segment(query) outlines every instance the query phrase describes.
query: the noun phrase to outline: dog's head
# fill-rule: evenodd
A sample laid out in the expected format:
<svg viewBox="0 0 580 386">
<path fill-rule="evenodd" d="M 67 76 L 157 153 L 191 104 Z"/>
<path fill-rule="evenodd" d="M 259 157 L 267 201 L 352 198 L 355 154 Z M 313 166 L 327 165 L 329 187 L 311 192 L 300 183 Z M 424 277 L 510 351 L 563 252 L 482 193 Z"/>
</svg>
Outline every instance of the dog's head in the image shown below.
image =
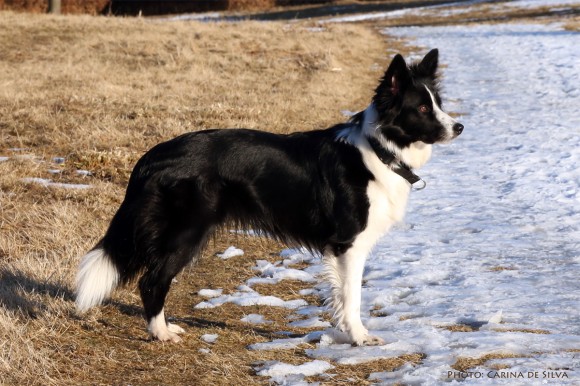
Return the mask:
<svg viewBox="0 0 580 386">
<path fill-rule="evenodd" d="M 463 130 L 463 126 L 442 110 L 437 77 L 438 57 L 438 49 L 433 49 L 419 62 L 408 65 L 400 54 L 396 55 L 389 66 L 375 91 L 373 102 L 378 115 L 378 132 L 401 147 L 405 147 L 415 142 L 423 142 L 428 144 L 448 142 L 458 136 Z"/>
</svg>

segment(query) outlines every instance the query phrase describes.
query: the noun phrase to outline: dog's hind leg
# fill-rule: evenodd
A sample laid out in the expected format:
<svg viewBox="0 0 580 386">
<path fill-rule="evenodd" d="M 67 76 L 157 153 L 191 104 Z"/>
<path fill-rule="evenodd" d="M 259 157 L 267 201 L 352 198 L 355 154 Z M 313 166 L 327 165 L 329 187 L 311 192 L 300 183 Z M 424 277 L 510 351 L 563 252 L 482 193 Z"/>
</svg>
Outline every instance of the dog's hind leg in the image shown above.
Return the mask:
<svg viewBox="0 0 580 386">
<path fill-rule="evenodd" d="M 160 250 L 152 253 L 163 253 L 157 256 L 147 268 L 139 283 L 140 292 L 144 307 L 145 315 L 148 325 L 148 331 L 153 338 L 163 341 L 179 342 L 181 338 L 177 335 L 185 331 L 180 327 L 166 322 L 164 307 L 165 300 L 173 279 L 199 252 L 209 230 L 198 231 L 190 230 L 181 233 Z"/>
</svg>

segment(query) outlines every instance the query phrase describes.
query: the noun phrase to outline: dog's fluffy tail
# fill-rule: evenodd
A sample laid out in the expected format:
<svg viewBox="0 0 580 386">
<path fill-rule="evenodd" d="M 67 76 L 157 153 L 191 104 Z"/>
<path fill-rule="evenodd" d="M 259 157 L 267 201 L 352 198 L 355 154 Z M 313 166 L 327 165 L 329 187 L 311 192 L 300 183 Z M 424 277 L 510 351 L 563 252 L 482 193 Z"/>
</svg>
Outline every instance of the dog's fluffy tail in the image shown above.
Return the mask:
<svg viewBox="0 0 580 386">
<path fill-rule="evenodd" d="M 111 258 L 102 247 L 96 247 L 83 257 L 78 270 L 76 281 L 76 307 L 78 311 L 83 312 L 94 306 L 101 304 L 104 300 L 108 298 L 119 282 L 120 276 L 118 268 L 116 267 Z"/>
</svg>

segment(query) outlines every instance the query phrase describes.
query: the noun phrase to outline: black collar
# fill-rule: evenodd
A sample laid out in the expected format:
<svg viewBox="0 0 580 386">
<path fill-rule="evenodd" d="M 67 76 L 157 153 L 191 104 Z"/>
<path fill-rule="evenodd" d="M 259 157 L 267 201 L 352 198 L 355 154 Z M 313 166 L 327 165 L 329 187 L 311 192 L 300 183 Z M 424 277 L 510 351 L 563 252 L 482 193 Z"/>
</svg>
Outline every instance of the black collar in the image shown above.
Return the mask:
<svg viewBox="0 0 580 386">
<path fill-rule="evenodd" d="M 413 172 L 411 167 L 399 159 L 390 151 L 383 146 L 381 144 L 375 137 L 367 137 L 367 140 L 379 159 L 386 165 L 390 167 L 394 172 L 406 180 L 412 185 L 418 182 L 422 182 L 422 186 L 414 187 L 415 190 L 423 190 L 426 186 L 425 181 L 415 174 Z"/>
</svg>

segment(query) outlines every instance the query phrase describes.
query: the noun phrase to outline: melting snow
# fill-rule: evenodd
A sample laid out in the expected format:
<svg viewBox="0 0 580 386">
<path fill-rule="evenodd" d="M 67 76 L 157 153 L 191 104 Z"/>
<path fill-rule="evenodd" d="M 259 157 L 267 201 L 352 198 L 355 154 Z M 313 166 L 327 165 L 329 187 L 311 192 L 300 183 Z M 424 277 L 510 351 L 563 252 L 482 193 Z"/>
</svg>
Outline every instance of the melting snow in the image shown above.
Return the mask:
<svg viewBox="0 0 580 386">
<path fill-rule="evenodd" d="M 329 363 L 321 360 L 316 360 L 299 365 L 293 365 L 276 361 L 268 361 L 256 368 L 258 375 L 271 377 L 272 381 L 279 383 L 288 384 L 289 380 L 294 385 L 303 381 L 304 376 L 313 376 L 323 373 L 335 367 Z"/>
<path fill-rule="evenodd" d="M 331 368 L 328 360 L 345 365 L 415 353 L 426 355 L 420 365 L 407 364 L 394 371 L 373 373 L 370 378 L 388 384 L 394 383 L 436 385 L 456 380 L 472 385 L 489 384 L 497 370 L 538 374 L 539 378 L 524 380 L 530 382 L 554 381 L 554 370 L 559 376 L 557 384 L 579 384 L 580 322 L 578 280 L 580 269 L 580 139 L 580 57 L 579 34 L 551 25 L 502 25 L 458 26 L 387 29 L 385 34 L 416 39 L 412 44 L 425 47 L 416 57 L 438 46 L 444 67 L 444 98 L 446 110 L 459 113 L 466 130 L 454 144 L 436 147 L 432 161 L 420 173 L 430 187 L 412 195 L 405 224 L 401 224 L 381 240 L 369 258 L 365 272 L 361 311 L 365 325 L 388 343 L 379 347 L 350 347 L 332 330 L 324 330 L 323 307 L 294 303 L 296 318 L 288 324 L 321 326 L 317 335 L 280 339 L 248 346 L 253 350 L 288 350 L 306 342 L 320 342 L 306 354 L 316 361 L 297 366 L 277 362 L 255 365 L 259 375 L 271 377 L 272 382 L 303 385 L 305 374 L 324 372 Z M 215 307 L 229 301 L 239 304 L 265 304 L 288 307 L 288 302 L 258 294 L 249 287 L 257 281 L 301 277 L 308 282 L 320 274 L 320 260 L 302 251 L 284 250 L 278 263 L 258 261 L 255 269 L 259 277 L 251 279 L 234 294 L 216 297 L 198 305 Z M 452 366 L 459 357 L 479 357 L 489 354 L 511 354 L 521 358 L 496 359 L 469 371 L 481 373 L 483 378 L 454 378 Z M 493 378 L 494 384 L 513 384 L 514 380 Z M 300 294 L 320 293 L 321 285 Z M 290 267 L 300 263 L 312 264 L 301 270 Z M 456 324 L 465 327 L 465 332 L 451 330 Z"/>
<path fill-rule="evenodd" d="M 67 188 L 74 189 L 86 189 L 91 188 L 91 185 L 83 184 L 56 183 L 49 179 L 38 178 L 34 177 L 24 178 L 21 180 L 26 183 L 33 183 L 41 185 L 47 187 Z"/>
<path fill-rule="evenodd" d="M 273 322 L 268 320 L 262 315 L 258 314 L 249 314 L 242 318 L 241 321 L 248 323 L 255 324 L 270 324 Z"/>
<path fill-rule="evenodd" d="M 286 301 L 274 296 L 263 296 L 254 291 L 250 292 L 237 292 L 231 295 L 224 295 L 210 299 L 206 301 L 199 303 L 195 306 L 196 309 L 213 308 L 220 306 L 226 303 L 231 303 L 242 306 L 246 306 L 261 305 L 294 309 L 307 305 L 307 302 L 301 299 Z"/>
<path fill-rule="evenodd" d="M 244 251 L 240 249 L 233 246 L 229 246 L 223 253 L 219 254 L 216 255 L 219 257 L 225 260 L 233 257 L 242 256 L 244 255 Z"/>
<path fill-rule="evenodd" d="M 218 338 L 218 334 L 205 334 L 200 337 L 204 342 L 212 344 L 216 342 Z"/>
<path fill-rule="evenodd" d="M 210 289 L 202 289 L 198 291 L 198 295 L 199 295 L 206 298 L 212 298 L 217 297 L 222 295 L 223 289 L 214 289 L 216 290 Z"/>
</svg>

